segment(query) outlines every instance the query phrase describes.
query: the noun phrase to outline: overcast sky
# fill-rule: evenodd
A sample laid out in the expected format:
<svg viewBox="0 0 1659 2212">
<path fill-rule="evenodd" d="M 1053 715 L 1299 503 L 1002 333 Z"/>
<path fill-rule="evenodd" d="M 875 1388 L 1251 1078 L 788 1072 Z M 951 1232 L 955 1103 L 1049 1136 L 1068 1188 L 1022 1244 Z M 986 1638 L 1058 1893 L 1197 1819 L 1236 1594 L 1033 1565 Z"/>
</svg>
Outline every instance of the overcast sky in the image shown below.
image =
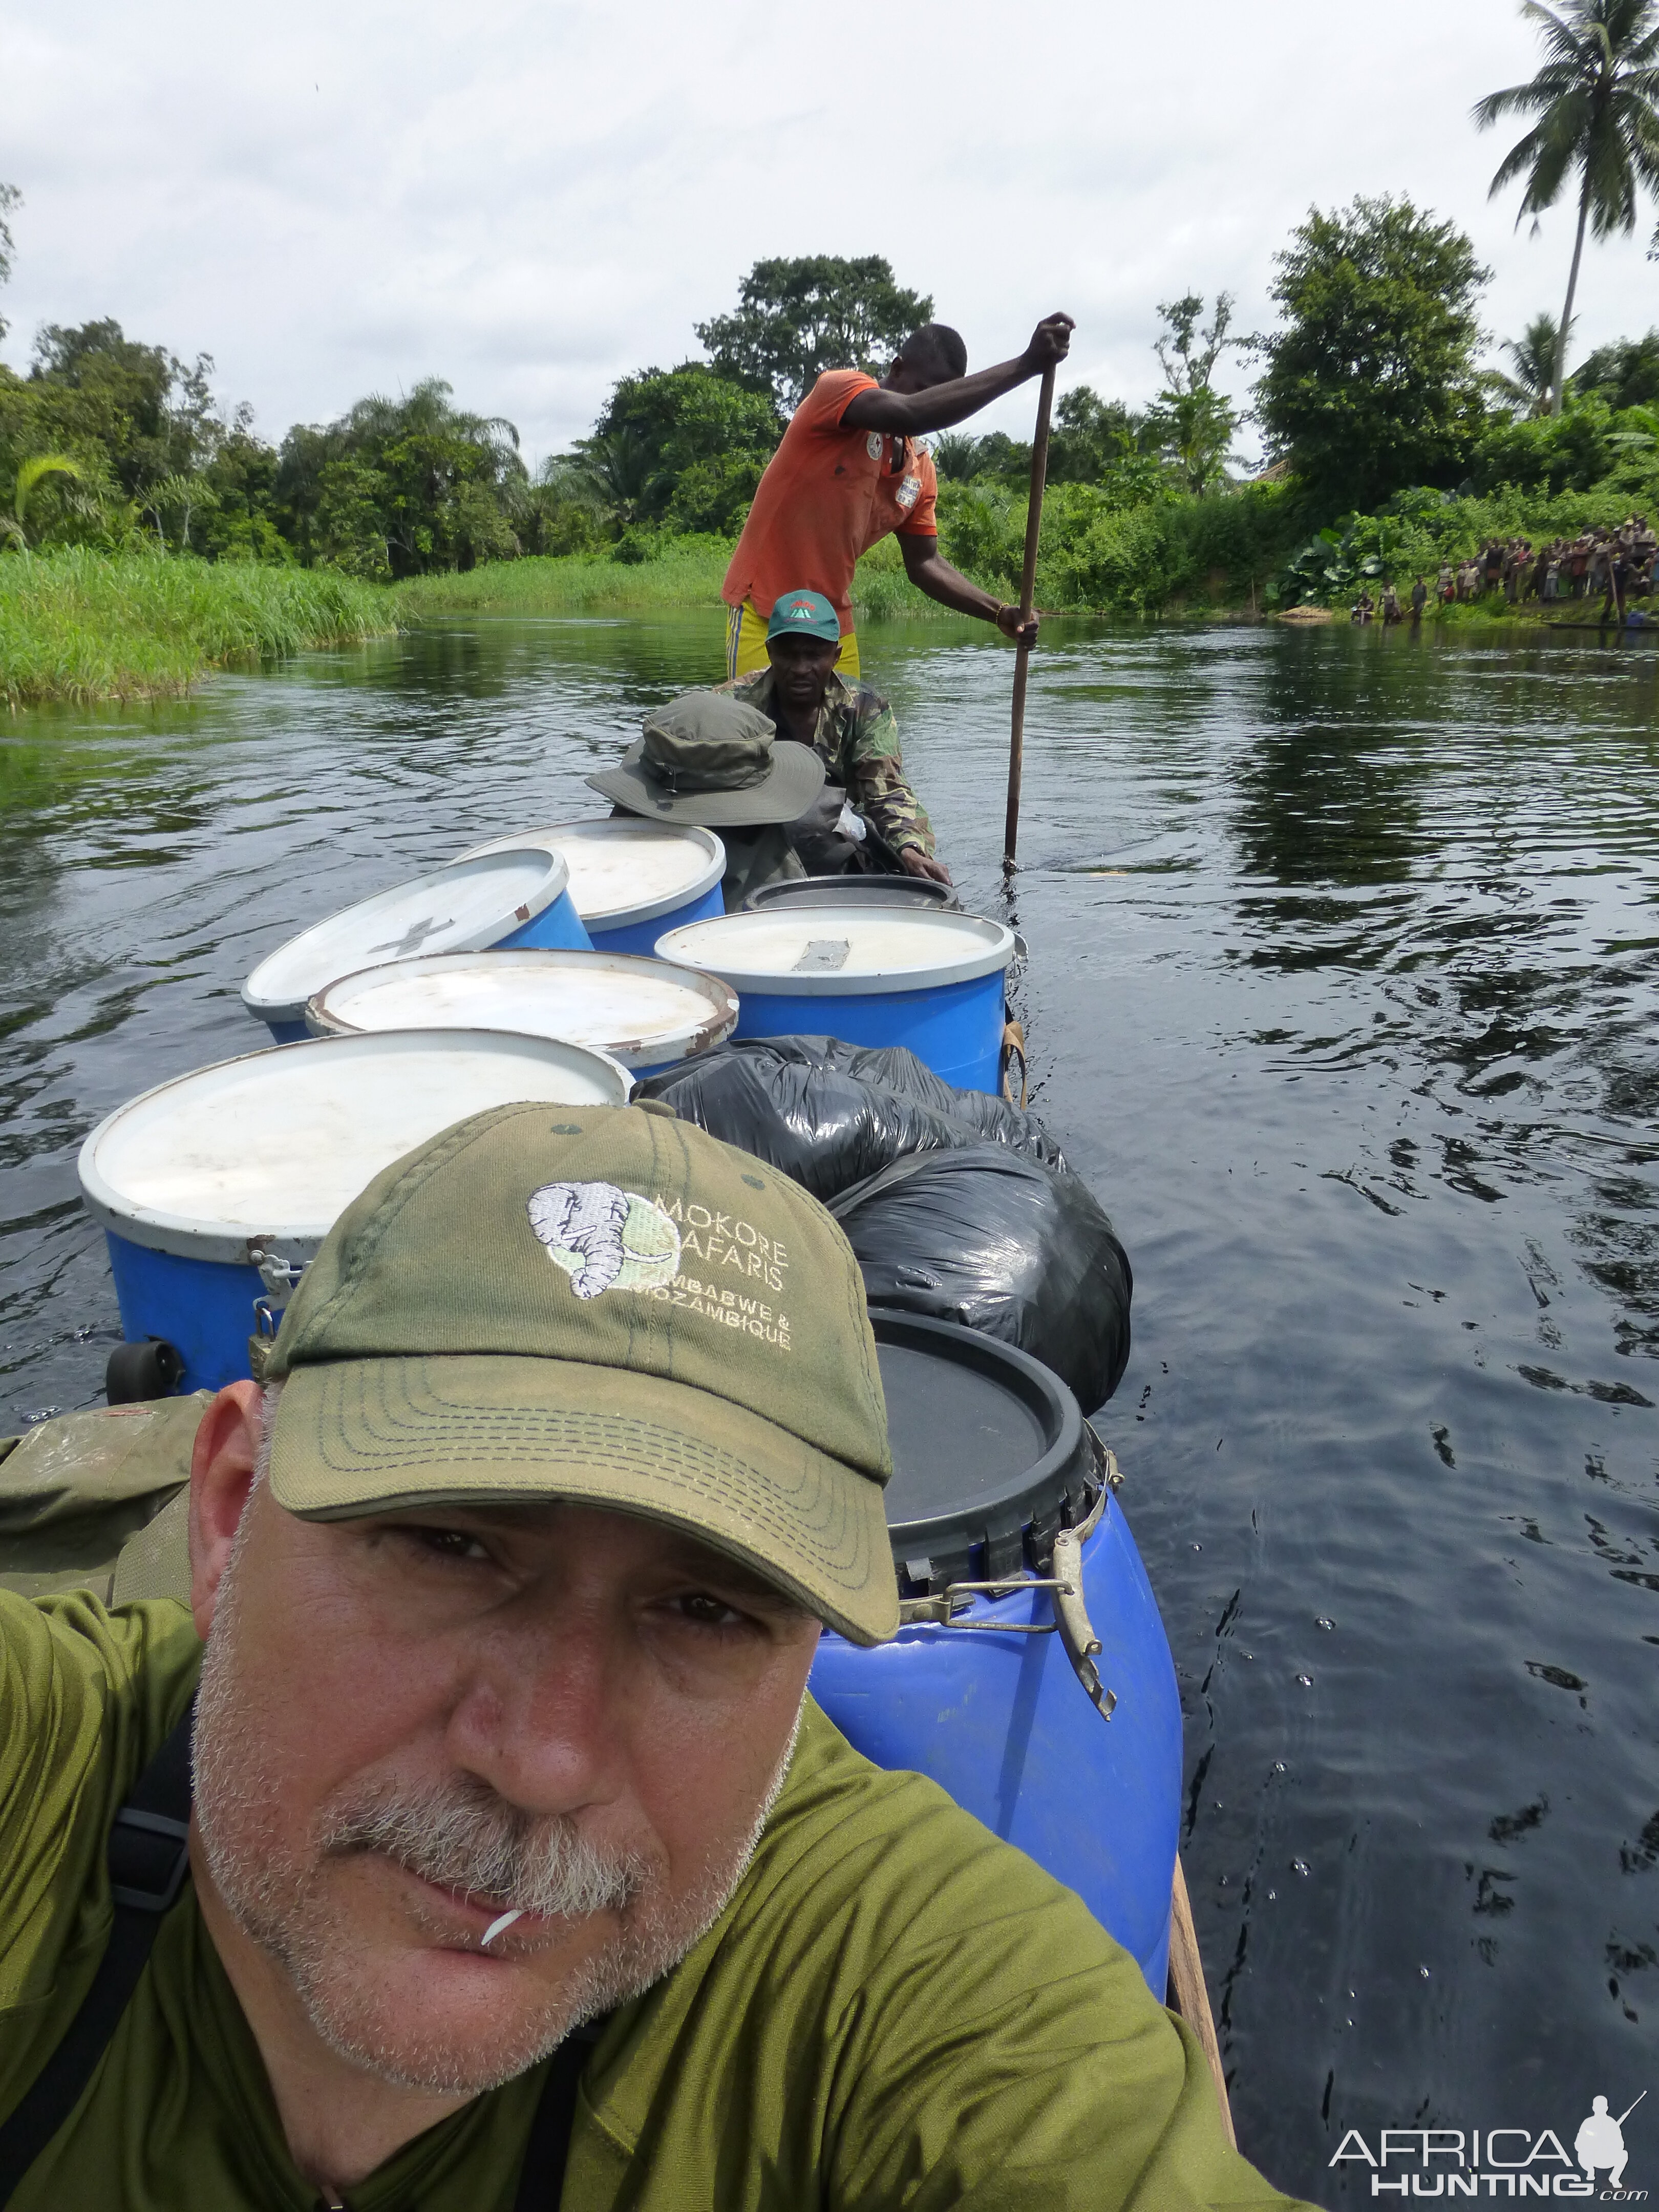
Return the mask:
<svg viewBox="0 0 1659 2212">
<path fill-rule="evenodd" d="M 1067 376 L 1133 403 L 1152 396 L 1157 302 L 1189 289 L 1233 291 L 1242 329 L 1268 323 L 1272 257 L 1307 209 L 1392 189 L 1460 222 L 1494 270 L 1485 321 L 1501 337 L 1564 295 L 1573 220 L 1566 206 L 1516 233 L 1514 194 L 1488 205 L 1489 178 L 1516 131 L 1477 137 L 1467 118 L 1477 97 L 1533 73 L 1537 50 L 1513 0 L 1430 0 L 1413 9 L 1308 0 L 1026 0 L 1018 8 L 968 0 L 842 0 L 836 7 L 635 0 L 285 2 L 257 9 L 189 0 L 6 0 L 0 10 L 0 175 L 22 189 L 3 357 L 23 368 L 36 326 L 113 314 L 133 337 L 214 356 L 222 396 L 252 401 L 263 434 L 337 415 L 357 396 L 441 374 L 465 405 L 514 419 L 532 460 L 585 432 L 617 375 L 696 355 L 693 323 L 733 305 L 739 276 L 762 255 L 879 252 L 963 333 L 976 366 L 1018 351 L 1039 313 L 1064 307 L 1079 324 Z M 1632 240 L 1587 248 L 1577 337 L 1583 348 L 1659 323 L 1659 266 L 1644 260 L 1652 210 Z M 981 417 L 981 427 L 1028 428 L 1029 392 Z"/>
</svg>

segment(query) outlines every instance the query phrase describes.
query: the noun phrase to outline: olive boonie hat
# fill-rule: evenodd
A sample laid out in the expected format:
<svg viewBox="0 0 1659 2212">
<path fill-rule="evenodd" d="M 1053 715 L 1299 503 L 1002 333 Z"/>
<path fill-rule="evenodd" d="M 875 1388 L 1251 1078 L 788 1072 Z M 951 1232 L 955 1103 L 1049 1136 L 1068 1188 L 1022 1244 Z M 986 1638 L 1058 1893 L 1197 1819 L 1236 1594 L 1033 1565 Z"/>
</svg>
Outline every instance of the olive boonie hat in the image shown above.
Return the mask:
<svg viewBox="0 0 1659 2212">
<path fill-rule="evenodd" d="M 884 1641 L 897 1627 L 896 1593 L 883 1503 L 890 1469 L 884 1401 L 858 1268 L 842 1232 L 819 1203 L 781 1174 L 657 1108 L 574 1108 L 520 1103 L 470 1116 L 382 1171 L 337 1220 L 288 1306 L 265 1371 L 283 1382 L 269 1474 L 276 1502 L 301 1516 L 329 1521 L 429 1501 L 512 1504 L 562 1498 L 667 1522 L 738 1559 L 859 1644 Z"/>
<path fill-rule="evenodd" d="M 804 587 L 781 593 L 775 603 L 767 629 L 767 641 L 786 635 L 809 635 L 823 641 L 839 642 L 841 633 L 839 617 L 832 603 L 823 593 Z"/>
<path fill-rule="evenodd" d="M 678 697 L 646 719 L 642 738 L 615 768 L 589 775 L 587 783 L 630 811 L 652 818 L 715 828 L 756 826 L 794 821 L 814 802 L 824 783 L 824 764 L 811 746 L 788 742 L 777 746 L 773 720 L 746 702 L 724 692 L 695 691 Z"/>
</svg>

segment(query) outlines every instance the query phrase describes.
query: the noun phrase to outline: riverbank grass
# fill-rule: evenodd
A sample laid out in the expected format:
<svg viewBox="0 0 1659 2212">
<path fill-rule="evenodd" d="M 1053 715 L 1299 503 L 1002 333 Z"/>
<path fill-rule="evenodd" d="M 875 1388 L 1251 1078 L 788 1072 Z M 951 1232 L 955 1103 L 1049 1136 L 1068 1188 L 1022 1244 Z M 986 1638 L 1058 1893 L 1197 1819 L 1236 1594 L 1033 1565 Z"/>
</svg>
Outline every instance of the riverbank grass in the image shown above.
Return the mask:
<svg viewBox="0 0 1659 2212">
<path fill-rule="evenodd" d="M 631 561 L 607 554 L 528 557 L 481 565 L 467 572 L 436 574 L 406 580 L 392 588 L 401 626 L 410 628 L 429 617 L 448 615 L 633 615 L 678 610 L 717 611 L 736 539 L 687 535 L 637 539 L 647 557 Z M 949 613 L 908 584 L 896 544 L 889 538 L 857 564 L 853 595 L 855 612 L 864 621 L 949 617 Z"/>
<path fill-rule="evenodd" d="M 716 608 L 733 544 L 718 538 L 667 538 L 646 558 L 631 562 L 601 554 L 533 556 L 482 564 L 466 572 L 435 573 L 394 586 L 392 595 L 402 627 L 414 627 L 424 617 L 452 614 L 632 614 L 684 608 Z"/>
<path fill-rule="evenodd" d="M 0 694 L 10 708 L 49 702 L 82 704 L 177 695 L 211 668 L 393 634 L 399 624 L 392 593 L 334 571 L 143 554 L 111 556 L 77 548 L 0 557 Z"/>
</svg>

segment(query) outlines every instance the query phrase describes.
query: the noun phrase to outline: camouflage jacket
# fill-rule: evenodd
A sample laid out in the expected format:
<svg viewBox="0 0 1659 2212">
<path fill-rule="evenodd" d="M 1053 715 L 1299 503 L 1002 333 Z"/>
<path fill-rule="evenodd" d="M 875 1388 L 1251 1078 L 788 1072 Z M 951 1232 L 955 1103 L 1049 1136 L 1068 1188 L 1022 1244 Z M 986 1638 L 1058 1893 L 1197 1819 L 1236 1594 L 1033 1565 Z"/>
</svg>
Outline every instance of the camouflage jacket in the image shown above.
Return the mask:
<svg viewBox="0 0 1659 2212">
<path fill-rule="evenodd" d="M 845 682 L 834 674 L 830 677 L 812 743 L 825 763 L 827 782 L 844 788 L 853 806 L 896 852 L 911 846 L 932 858 L 936 848 L 929 817 L 904 774 L 896 718 L 887 700 L 869 684 Z M 776 720 L 772 702 L 774 674 L 769 666 L 737 682 L 734 693 Z"/>
</svg>

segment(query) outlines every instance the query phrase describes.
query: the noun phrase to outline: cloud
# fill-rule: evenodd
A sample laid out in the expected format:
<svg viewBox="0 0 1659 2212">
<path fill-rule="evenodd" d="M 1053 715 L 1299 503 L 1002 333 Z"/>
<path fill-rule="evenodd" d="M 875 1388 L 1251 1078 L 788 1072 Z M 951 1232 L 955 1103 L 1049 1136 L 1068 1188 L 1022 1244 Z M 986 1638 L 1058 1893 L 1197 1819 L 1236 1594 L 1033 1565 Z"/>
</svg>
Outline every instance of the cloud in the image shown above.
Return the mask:
<svg viewBox="0 0 1659 2212">
<path fill-rule="evenodd" d="M 878 252 L 963 329 L 976 362 L 1016 351 L 1038 314 L 1062 305 L 1079 317 L 1073 376 L 1137 403 L 1155 388 L 1156 302 L 1189 289 L 1235 291 L 1243 328 L 1269 322 L 1273 256 L 1307 207 L 1393 189 L 1459 221 L 1496 273 L 1486 319 L 1504 335 L 1564 294 L 1572 218 L 1564 207 L 1534 241 L 1486 191 L 1507 138 L 1474 134 L 1468 111 L 1484 92 L 1531 74 L 1536 50 L 1511 0 L 1474 0 L 1404 20 L 1344 0 L 1312 11 L 1285 0 L 1196 0 L 1159 10 L 1035 0 L 1017 13 L 976 0 L 785 11 L 770 3 L 516 6 L 291 3 L 258 13 L 180 0 L 63 0 L 0 33 L 9 114 L 3 173 L 22 186 L 7 356 L 21 364 L 33 326 L 114 313 L 134 336 L 216 356 L 221 391 L 252 400 L 264 434 L 337 414 L 361 393 L 445 375 L 467 406 L 513 416 L 532 457 L 585 431 L 617 375 L 696 353 L 693 323 L 732 304 L 739 276 L 763 253 Z M 1634 241 L 1587 250 L 1578 339 L 1585 347 L 1652 320 L 1645 223 Z M 1023 428 L 1030 395 L 1015 395 L 983 421 Z"/>
</svg>

